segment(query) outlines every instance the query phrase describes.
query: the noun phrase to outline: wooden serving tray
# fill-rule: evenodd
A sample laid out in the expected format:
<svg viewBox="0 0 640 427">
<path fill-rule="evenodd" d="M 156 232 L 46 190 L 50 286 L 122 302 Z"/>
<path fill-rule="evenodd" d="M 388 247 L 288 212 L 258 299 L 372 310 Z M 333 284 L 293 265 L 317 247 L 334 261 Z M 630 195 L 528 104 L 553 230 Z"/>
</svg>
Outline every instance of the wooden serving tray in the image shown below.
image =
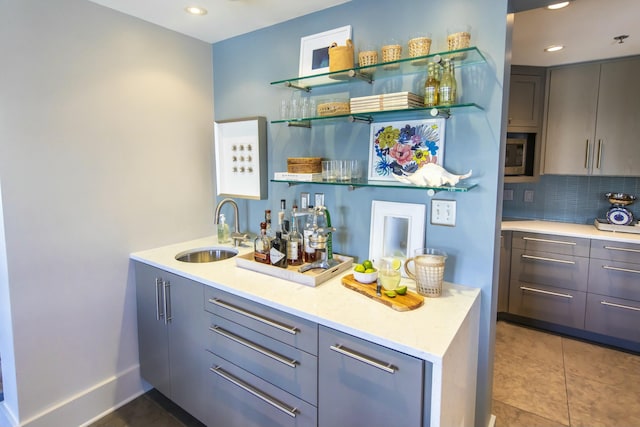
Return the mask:
<svg viewBox="0 0 640 427">
<path fill-rule="evenodd" d="M 243 255 L 239 255 L 235 257 L 237 266 L 261 273 L 309 286 L 314 287 L 351 268 L 353 263 L 353 258 L 348 256 L 333 254 L 333 258 L 341 263 L 334 267 L 329 269 L 315 269 L 302 273 L 297 271 L 302 266 L 290 266 L 283 268 L 257 262 L 253 259 L 253 252 Z"/>
<path fill-rule="evenodd" d="M 407 290 L 406 295 L 398 295 L 394 298 L 388 298 L 383 291 L 381 296 L 377 296 L 376 291 L 376 283 L 367 284 L 359 282 L 354 278 L 353 274 L 349 274 L 342 277 L 342 283 L 346 288 L 351 289 L 385 305 L 386 305 L 397 311 L 407 311 L 415 309 L 423 305 L 424 303 L 424 297 L 414 292 Z"/>
</svg>

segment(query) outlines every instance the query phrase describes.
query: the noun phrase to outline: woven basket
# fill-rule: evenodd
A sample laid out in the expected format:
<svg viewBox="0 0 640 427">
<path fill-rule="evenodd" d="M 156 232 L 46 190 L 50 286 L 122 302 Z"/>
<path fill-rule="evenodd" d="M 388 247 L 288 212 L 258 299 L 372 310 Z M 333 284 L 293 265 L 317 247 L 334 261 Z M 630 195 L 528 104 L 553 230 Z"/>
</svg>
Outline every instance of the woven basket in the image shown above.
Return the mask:
<svg viewBox="0 0 640 427">
<path fill-rule="evenodd" d="M 431 39 L 427 37 L 417 37 L 409 40 L 408 43 L 409 53 L 409 57 L 416 57 L 425 56 L 429 54 L 431 45 Z"/>
<path fill-rule="evenodd" d="M 358 55 L 359 65 L 361 67 L 365 66 L 374 65 L 378 63 L 378 52 L 374 50 L 369 50 L 365 51 L 360 51 Z"/>
<path fill-rule="evenodd" d="M 471 36 L 469 32 L 464 32 L 459 32 L 448 35 L 447 39 L 448 45 L 448 49 L 449 51 L 453 50 L 457 50 L 470 47 L 470 40 Z"/>
<path fill-rule="evenodd" d="M 317 110 L 318 116 L 328 116 L 345 114 L 349 114 L 350 110 L 350 106 L 349 102 L 342 102 L 332 101 L 318 104 Z"/>
<path fill-rule="evenodd" d="M 397 44 L 392 45 L 386 45 L 382 47 L 382 62 L 388 62 L 395 61 L 401 59 L 402 50 L 402 46 Z"/>
<path fill-rule="evenodd" d="M 346 41 L 346 46 L 338 46 L 335 42 L 330 45 L 328 50 L 329 56 L 329 71 L 332 72 L 354 68 L 354 51 L 352 41 L 348 38 Z"/>
<path fill-rule="evenodd" d="M 321 157 L 303 157 L 299 158 L 287 158 L 287 173 L 320 173 L 322 170 L 321 161 Z"/>
</svg>

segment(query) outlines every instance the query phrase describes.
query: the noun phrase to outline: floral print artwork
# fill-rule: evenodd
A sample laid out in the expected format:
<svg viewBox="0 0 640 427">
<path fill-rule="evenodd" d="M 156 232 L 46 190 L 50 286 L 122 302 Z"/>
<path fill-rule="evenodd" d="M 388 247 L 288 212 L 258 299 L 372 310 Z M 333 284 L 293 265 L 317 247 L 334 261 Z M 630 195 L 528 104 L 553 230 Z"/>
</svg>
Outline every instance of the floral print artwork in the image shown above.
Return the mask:
<svg viewBox="0 0 640 427">
<path fill-rule="evenodd" d="M 369 180 L 394 180 L 393 174 L 411 174 L 427 163 L 443 164 L 444 136 L 445 119 L 429 119 L 425 120 L 402 121 L 371 124 L 371 139 L 369 173 Z"/>
</svg>

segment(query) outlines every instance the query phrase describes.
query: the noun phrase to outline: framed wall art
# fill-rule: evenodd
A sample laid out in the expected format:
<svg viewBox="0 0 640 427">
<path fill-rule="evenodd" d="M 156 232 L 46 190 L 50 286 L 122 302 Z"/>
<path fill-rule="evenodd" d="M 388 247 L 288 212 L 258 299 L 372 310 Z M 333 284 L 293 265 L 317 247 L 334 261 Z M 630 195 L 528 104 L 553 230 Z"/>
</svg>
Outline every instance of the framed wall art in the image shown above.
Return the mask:
<svg viewBox="0 0 640 427">
<path fill-rule="evenodd" d="M 407 258 L 413 256 L 415 250 L 424 247 L 424 236 L 426 212 L 426 208 L 424 204 L 403 203 L 372 200 L 371 217 L 369 259 L 377 261 L 383 258 L 395 258 L 400 259 L 403 265 Z M 406 277 L 404 269 L 401 268 L 402 275 Z"/>
<path fill-rule="evenodd" d="M 301 41 L 299 71 L 299 77 L 321 74 L 329 72 L 329 55 L 328 50 L 330 45 L 335 41 L 340 45 L 345 44 L 346 40 L 351 38 L 351 27 L 350 25 L 303 37 L 302 36 Z"/>
<path fill-rule="evenodd" d="M 370 125 L 369 158 L 368 179 L 375 181 L 395 181 L 392 174 L 411 174 L 427 163 L 435 163 L 442 166 L 444 157 L 445 121 L 443 117 L 434 119 L 412 120 L 388 122 L 375 122 Z"/>
</svg>

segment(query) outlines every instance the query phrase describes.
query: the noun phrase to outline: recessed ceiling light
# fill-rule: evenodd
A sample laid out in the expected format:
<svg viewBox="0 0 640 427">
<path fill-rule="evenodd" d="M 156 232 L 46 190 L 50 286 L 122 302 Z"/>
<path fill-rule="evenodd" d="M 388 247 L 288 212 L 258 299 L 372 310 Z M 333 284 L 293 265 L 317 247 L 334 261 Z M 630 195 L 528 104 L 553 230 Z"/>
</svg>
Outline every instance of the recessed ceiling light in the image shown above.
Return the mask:
<svg viewBox="0 0 640 427">
<path fill-rule="evenodd" d="M 544 49 L 545 52 L 555 52 L 563 49 L 565 47 L 561 45 L 552 45 L 554 46 L 550 46 Z"/>
<path fill-rule="evenodd" d="M 547 9 L 554 10 L 560 9 L 568 6 L 571 3 L 568 1 L 562 1 L 564 2 L 555 3 L 547 6 Z"/>
<path fill-rule="evenodd" d="M 185 11 L 190 14 L 195 15 L 205 15 L 208 13 L 206 9 L 198 6 L 190 6 L 185 8 Z"/>
</svg>

